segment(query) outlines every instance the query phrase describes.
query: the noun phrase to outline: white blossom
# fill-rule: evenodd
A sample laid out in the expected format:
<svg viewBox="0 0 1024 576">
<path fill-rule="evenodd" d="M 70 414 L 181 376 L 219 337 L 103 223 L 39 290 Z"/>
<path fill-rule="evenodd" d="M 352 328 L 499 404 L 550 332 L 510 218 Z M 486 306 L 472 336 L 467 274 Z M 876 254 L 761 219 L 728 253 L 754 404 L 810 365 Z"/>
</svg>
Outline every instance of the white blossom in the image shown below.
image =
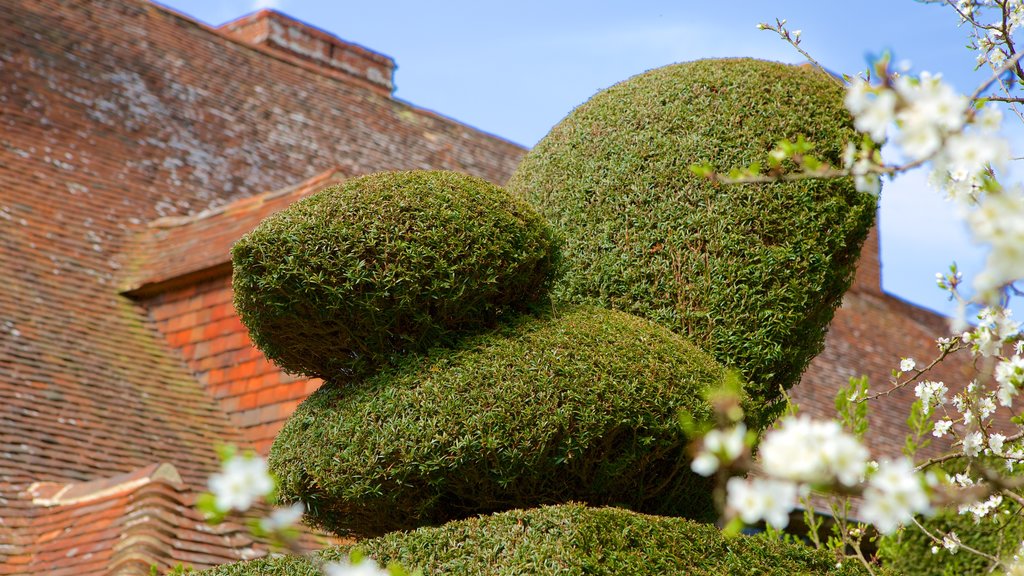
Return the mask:
<svg viewBox="0 0 1024 576">
<path fill-rule="evenodd" d="M 788 525 L 789 514 L 796 506 L 798 489 L 795 483 L 771 479 L 755 478 L 750 480 L 732 476 L 727 483 L 728 505 L 746 524 L 753 524 L 763 519 L 775 528 L 784 528 Z"/>
<path fill-rule="evenodd" d="M 969 457 L 974 457 L 978 455 L 984 444 L 983 436 L 981 432 L 978 431 L 967 434 L 962 441 L 962 448 L 965 455 Z"/>
<path fill-rule="evenodd" d="M 977 407 L 980 420 L 988 419 L 997 409 L 995 401 L 991 396 L 987 396 L 978 400 Z"/>
<path fill-rule="evenodd" d="M 854 116 L 854 126 L 859 131 L 869 134 L 874 141 L 880 143 L 884 141 L 887 129 L 895 121 L 896 115 L 897 97 L 893 92 L 883 89 L 877 92 L 873 89 L 863 80 L 853 82 L 847 92 L 845 102 L 848 108 Z"/>
<path fill-rule="evenodd" d="M 243 511 L 248 510 L 256 499 L 266 496 L 274 489 L 273 479 L 269 475 L 266 461 L 258 456 L 248 455 L 240 456 L 236 455 L 230 458 L 223 463 L 221 472 L 213 474 L 209 479 L 209 488 L 215 499 L 215 507 L 224 513 L 232 510 Z"/>
<path fill-rule="evenodd" d="M 968 215 L 967 221 L 976 240 L 989 245 L 991 249 L 983 271 L 975 279 L 975 287 L 980 291 L 993 290 L 1024 275 L 1024 193 L 1017 189 L 986 194 L 977 209 Z"/>
<path fill-rule="evenodd" d="M 953 422 L 949 420 L 938 420 L 934 425 L 932 434 L 936 437 L 940 438 L 949 432 L 952 426 Z"/>
<path fill-rule="evenodd" d="M 691 469 L 700 475 L 709 476 L 717 470 L 722 462 L 730 463 L 736 459 L 742 452 L 745 444 L 746 428 L 744 424 L 740 423 L 728 431 L 723 431 L 716 429 L 709 432 L 704 436 L 702 449 L 691 463 Z"/>
<path fill-rule="evenodd" d="M 836 480 L 849 487 L 858 483 L 865 470 L 868 454 L 867 449 L 852 436 L 844 432 L 837 422 L 831 421 L 815 421 L 805 416 L 784 418 L 778 428 L 765 434 L 759 453 L 763 470 L 771 476 L 796 482 L 826 484 Z"/>
<path fill-rule="evenodd" d="M 260 520 L 260 526 L 262 530 L 269 533 L 276 532 L 286 529 L 296 524 L 301 518 L 306 509 L 302 502 L 297 502 L 287 507 L 277 508 L 270 513 L 270 515 Z"/>
<path fill-rule="evenodd" d="M 879 469 L 868 481 L 868 486 L 864 492 L 864 503 L 861 511 L 864 520 L 873 524 L 881 534 L 891 534 L 901 525 L 911 520 L 915 514 L 930 512 L 929 501 L 920 477 L 914 470 L 913 465 L 907 458 L 894 461 L 884 461 L 879 465 Z"/>
<path fill-rule="evenodd" d="M 959 538 L 956 533 L 951 531 L 943 537 L 943 547 L 951 553 L 949 554 L 956 554 L 959 548 L 961 543 Z"/>
<path fill-rule="evenodd" d="M 353 564 L 346 560 L 339 562 L 331 562 L 323 565 L 323 571 L 326 576 L 390 576 L 390 572 L 380 567 L 372 559 L 366 558 L 357 564 Z"/>
<path fill-rule="evenodd" d="M 1012 405 L 1012 397 L 1018 394 L 1018 388 L 1024 385 L 1024 359 L 1018 354 L 1009 359 L 1001 361 L 996 365 L 995 372 L 995 378 L 1000 386 L 997 392 L 997 397 L 1002 406 L 1009 407 Z"/>
<path fill-rule="evenodd" d="M 1002 454 L 1005 440 L 1006 440 L 1006 436 L 1002 434 L 994 433 L 989 436 L 989 447 L 993 454 L 1000 455 Z"/>
<path fill-rule="evenodd" d="M 948 401 L 946 396 L 948 389 L 943 382 L 924 381 L 917 384 L 915 388 L 915 395 L 922 400 L 922 409 L 925 415 L 929 414 L 933 405 L 943 405 Z"/>
<path fill-rule="evenodd" d="M 900 364 L 900 372 L 907 372 L 914 369 L 916 365 L 916 361 L 912 358 L 902 358 Z"/>
<path fill-rule="evenodd" d="M 977 521 L 987 516 L 997 509 L 1002 502 L 1002 496 L 997 494 L 989 497 L 986 501 L 969 504 L 959 505 L 958 510 L 960 514 L 972 513 Z"/>
</svg>

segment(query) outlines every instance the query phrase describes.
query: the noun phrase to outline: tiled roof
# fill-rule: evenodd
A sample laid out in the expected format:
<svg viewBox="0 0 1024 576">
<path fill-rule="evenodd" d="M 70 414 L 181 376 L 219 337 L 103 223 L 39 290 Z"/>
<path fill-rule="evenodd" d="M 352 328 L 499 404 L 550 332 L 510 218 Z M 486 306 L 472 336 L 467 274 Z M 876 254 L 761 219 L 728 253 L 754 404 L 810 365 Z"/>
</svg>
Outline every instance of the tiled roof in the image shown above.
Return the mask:
<svg viewBox="0 0 1024 576">
<path fill-rule="evenodd" d="M 333 171 L 354 175 L 388 169 L 438 168 L 465 171 L 500 183 L 506 179 L 522 154 L 521 147 L 390 97 L 388 93 L 262 46 L 254 46 L 155 4 L 139 0 L 11 0 L 0 3 L 0 273 L 0 484 L 0 566 L 9 573 L 49 573 L 22 560 L 50 549 L 31 540 L 41 522 L 73 521 L 72 507 L 39 507 L 24 499 L 28 487 L 37 482 L 87 483 L 164 462 L 174 466 L 183 480 L 180 490 L 160 481 L 116 498 L 137 498 L 143 491 L 185 515 L 191 496 L 215 467 L 214 444 L 246 440 L 180 350 L 168 342 L 162 326 L 142 301 L 121 294 L 126 287 L 145 287 L 216 264 L 228 230 L 207 230 L 209 244 L 180 245 L 171 269 L 154 265 L 160 244 L 137 246 L 140 235 L 174 234 L 178 226 L 147 225 L 164 217 L 191 217 L 184 229 L 197 230 L 222 219 L 189 216 Z M 82 514 L 98 512 L 98 505 L 81 507 Z M 140 564 L 128 572 L 147 574 Z"/>
<path fill-rule="evenodd" d="M 113 477 L 82 483 L 39 482 L 19 487 L 7 486 L 3 496 L 15 500 L 4 522 L 16 525 L 13 542 L 8 543 L 5 560 L 0 566 L 0 574 L 34 573 L 55 576 L 84 576 L 116 574 L 148 574 L 151 565 L 165 571 L 180 563 L 185 566 L 202 567 L 250 558 L 265 553 L 240 525 L 232 523 L 209 526 L 193 508 L 194 494 L 187 490 L 175 468 L 168 464 L 154 464 L 144 468 Z"/>
<path fill-rule="evenodd" d="M 891 373 L 905 356 L 914 358 L 920 366 L 930 363 L 938 354 L 935 338 L 949 335 L 950 327 L 946 318 L 881 291 L 878 228 L 872 231 L 864 246 L 853 286 L 846 294 L 830 325 L 824 349 L 812 362 L 799 384 L 790 391 L 791 398 L 808 414 L 821 418 L 835 417 L 834 399 L 838 390 L 846 385 L 851 377 L 867 376 L 873 394 L 890 388 Z M 866 440 L 875 458 L 900 456 L 908 430 L 906 422 L 912 404 L 916 399 L 911 385 L 868 404 L 870 428 Z M 927 379 L 944 381 L 954 393 L 968 383 L 969 362 L 965 353 L 949 358 L 930 372 Z M 933 443 L 923 453 L 930 456 L 946 447 L 945 443 L 932 439 Z"/>
<path fill-rule="evenodd" d="M 179 286 L 193 284 L 200 278 L 222 276 L 230 272 L 230 249 L 236 241 L 254 228 L 263 219 L 296 201 L 346 177 L 339 169 L 330 169 L 298 184 L 277 191 L 259 194 L 189 216 L 164 217 L 149 223 L 143 232 L 137 236 L 129 249 L 134 255 L 126 265 L 121 290 L 134 296 L 165 292 L 171 287 L 168 283 Z"/>
</svg>

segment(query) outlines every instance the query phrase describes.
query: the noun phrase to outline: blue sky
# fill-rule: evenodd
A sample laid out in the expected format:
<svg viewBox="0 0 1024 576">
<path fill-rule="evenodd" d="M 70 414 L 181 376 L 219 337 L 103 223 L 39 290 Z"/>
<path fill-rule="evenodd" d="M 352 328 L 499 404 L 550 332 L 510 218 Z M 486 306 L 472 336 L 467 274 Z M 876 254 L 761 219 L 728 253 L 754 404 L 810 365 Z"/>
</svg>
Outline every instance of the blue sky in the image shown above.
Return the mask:
<svg viewBox="0 0 1024 576">
<path fill-rule="evenodd" d="M 973 72 L 975 54 L 965 48 L 968 30 L 959 27 L 955 13 L 947 7 L 906 0 L 861 0 L 857 2 L 744 0 L 716 3 L 675 0 L 574 0 L 498 2 L 455 0 L 440 2 L 393 0 L 386 2 L 346 2 L 315 0 L 166 0 L 164 4 L 215 26 L 262 7 L 272 7 L 349 40 L 393 57 L 398 62 L 395 96 L 529 147 L 571 110 L 601 89 L 640 72 L 670 63 L 710 57 L 747 56 L 799 63 L 803 58 L 774 34 L 756 29 L 757 22 L 786 18 L 791 29 L 802 29 L 802 47 L 831 70 L 851 74 L 864 69 L 870 56 L 888 50 L 913 64 L 913 71 L 940 72 L 961 91 L 970 92 L 986 76 Z M 926 186 L 924 174 L 910 174 L 884 186 L 881 204 L 883 287 L 890 293 L 937 311 L 953 311 L 934 283 L 934 275 L 955 260 L 967 273 L 979 269 L 985 252 L 971 243 L 952 207 Z"/>
</svg>

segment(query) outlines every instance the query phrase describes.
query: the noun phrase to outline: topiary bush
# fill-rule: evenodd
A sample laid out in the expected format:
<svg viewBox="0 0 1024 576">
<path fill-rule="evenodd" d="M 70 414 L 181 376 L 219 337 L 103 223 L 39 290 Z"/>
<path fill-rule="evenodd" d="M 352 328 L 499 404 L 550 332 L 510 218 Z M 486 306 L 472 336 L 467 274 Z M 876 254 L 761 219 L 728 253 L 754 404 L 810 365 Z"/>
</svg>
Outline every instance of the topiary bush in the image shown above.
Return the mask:
<svg viewBox="0 0 1024 576">
<path fill-rule="evenodd" d="M 372 174 L 326 189 L 268 218 L 233 247 L 233 282 L 235 306 L 253 341 L 265 355 L 287 371 L 340 382 L 374 370 L 394 356 L 419 351 L 456 339 L 459 335 L 489 327 L 507 310 L 518 310 L 542 296 L 554 270 L 556 252 L 551 227 L 524 202 L 482 179 L 452 172 L 416 171 Z"/>
<path fill-rule="evenodd" d="M 907 576 L 953 576 L 991 574 L 991 562 L 973 553 L 962 551 L 952 555 L 940 545 L 936 554 L 930 551 L 936 544 L 920 530 L 910 527 L 880 541 L 879 555 L 886 565 Z M 975 523 L 973 514 L 961 515 L 946 509 L 930 519 L 922 520 L 922 524 L 931 532 L 940 536 L 954 531 L 964 545 L 997 557 L 1009 558 L 1018 553 L 1024 540 L 1024 523 L 1019 510 L 1017 514 L 994 516 Z"/>
<path fill-rule="evenodd" d="M 380 563 L 398 562 L 409 570 L 422 569 L 424 576 L 473 574 L 483 576 L 546 575 L 603 575 L 660 576 L 678 574 L 694 576 L 774 576 L 819 575 L 848 576 L 868 574 L 858 563 L 849 562 L 838 565 L 832 554 L 762 536 L 725 538 L 717 528 L 678 518 L 650 516 L 613 508 L 588 508 L 574 503 L 528 510 L 518 510 L 395 534 L 360 542 L 355 546 Z M 294 556 L 251 561 L 222 566 L 206 572 L 211 576 L 319 576 L 316 565 L 308 559 Z M 346 560 L 351 546 L 327 549 L 318 554 L 326 561 Z"/>
<path fill-rule="evenodd" d="M 825 331 L 853 275 L 860 248 L 874 219 L 875 197 L 855 191 L 850 180 L 811 180 L 761 185 L 719 186 L 690 172 L 688 166 L 706 161 L 722 172 L 764 161 L 779 139 L 803 136 L 817 145 L 816 156 L 839 166 L 843 143 L 857 138 L 842 102 L 842 89 L 815 69 L 747 59 L 701 61 L 667 66 L 634 77 L 597 94 L 566 117 L 524 158 L 507 186 L 511 192 L 528 200 L 564 234 L 565 276 L 553 287 L 555 299 L 615 308 L 651 319 L 695 341 L 726 366 L 737 368 L 748 381 L 751 396 L 770 403 L 798 381 L 809 360 L 820 351 Z"/>
<path fill-rule="evenodd" d="M 388 368 L 356 386 L 324 386 L 299 406 L 276 438 L 268 458 L 284 502 L 300 500 L 308 505 L 307 522 L 344 536 L 369 536 L 503 510 L 576 500 L 598 505 L 619 505 L 635 510 L 713 520 L 711 481 L 690 472 L 686 438 L 677 419 L 680 408 L 706 418 L 712 413 L 703 396 L 707 388 L 719 386 L 728 375 L 713 359 L 672 332 L 649 321 L 619 312 L 583 307 L 558 316 L 522 317 L 492 332 L 468 338 L 452 349 L 438 349 Z"/>
</svg>

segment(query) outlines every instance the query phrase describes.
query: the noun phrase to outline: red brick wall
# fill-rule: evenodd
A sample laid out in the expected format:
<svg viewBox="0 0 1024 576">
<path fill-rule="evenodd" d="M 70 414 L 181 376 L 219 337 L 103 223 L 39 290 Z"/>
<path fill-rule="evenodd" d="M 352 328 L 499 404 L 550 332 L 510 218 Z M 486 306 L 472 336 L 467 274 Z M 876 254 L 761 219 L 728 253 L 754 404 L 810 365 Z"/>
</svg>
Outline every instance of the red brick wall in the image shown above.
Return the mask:
<svg viewBox="0 0 1024 576">
<path fill-rule="evenodd" d="M 215 398 L 254 448 L 265 454 L 285 419 L 292 413 L 299 402 L 320 385 L 321 380 L 300 378 L 284 373 L 271 363 L 254 346 L 233 307 L 230 277 L 225 276 L 156 296 L 145 303 L 157 326 L 174 348 L 179 351 L 184 361 L 211 397 Z"/>
<path fill-rule="evenodd" d="M 877 222 L 872 228 L 864 243 L 859 260 L 856 275 L 850 290 L 876 293 L 881 293 L 881 273 L 880 250 L 878 226 Z"/>
</svg>

